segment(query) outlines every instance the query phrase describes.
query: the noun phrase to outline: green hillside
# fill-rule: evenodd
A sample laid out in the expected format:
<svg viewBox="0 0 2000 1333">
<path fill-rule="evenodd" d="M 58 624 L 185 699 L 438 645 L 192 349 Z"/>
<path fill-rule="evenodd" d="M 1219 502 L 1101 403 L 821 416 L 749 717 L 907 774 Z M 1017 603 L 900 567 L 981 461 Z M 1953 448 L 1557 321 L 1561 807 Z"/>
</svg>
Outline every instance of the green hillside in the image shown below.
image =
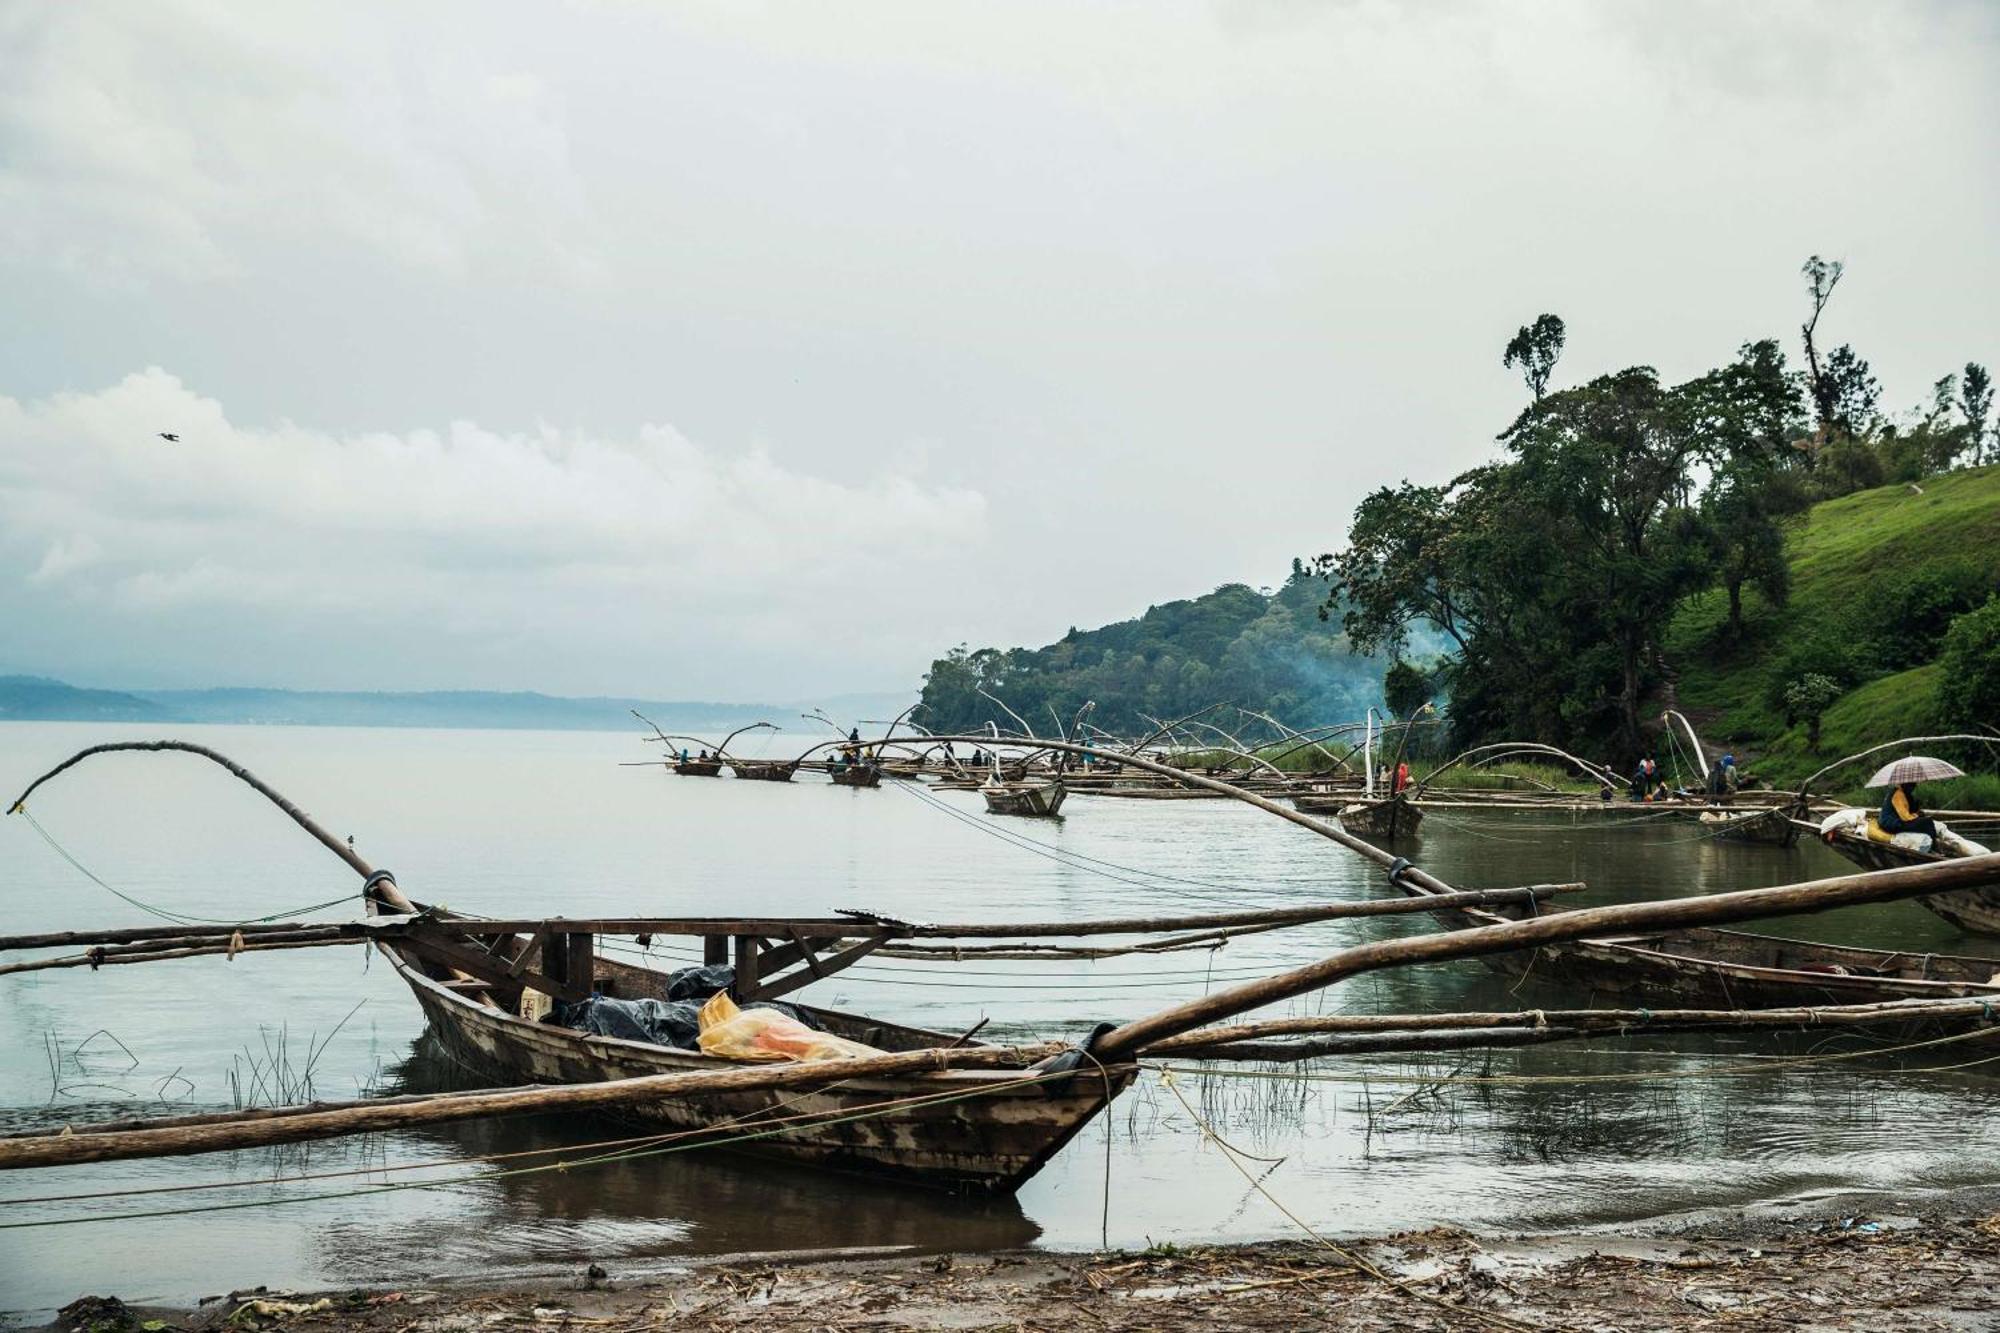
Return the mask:
<svg viewBox="0 0 2000 1333">
<path fill-rule="evenodd" d="M 1730 744 L 1756 758 L 1756 772 L 1774 780 L 1800 777 L 1830 760 L 1900 735 L 1920 734 L 1936 726 L 1937 652 L 1952 619 L 2000 590 L 2000 466 L 1932 476 L 1917 488 L 1901 484 L 1855 493 L 1811 507 L 1787 538 L 1792 593 L 1782 608 L 1746 591 L 1743 630 L 1735 635 L 1728 628 L 1726 599 L 1719 590 L 1689 600 L 1675 618 L 1665 639 L 1681 702 L 1709 741 Z M 1781 701 L 1782 684 L 1810 670 L 1832 677 L 1843 691 L 1823 715 L 1819 751 L 1809 749 L 1805 724 L 1787 721 Z"/>
<path fill-rule="evenodd" d="M 1071 629 L 1060 641 L 1038 648 L 954 650 L 933 663 L 923 685 L 924 724 L 936 732 L 979 730 L 989 721 L 1013 730 L 1009 715 L 980 694 L 981 689 L 997 696 L 1039 730 L 1071 717 L 1087 700 L 1096 702 L 1092 723 L 1120 734 L 1139 734 L 1151 729 L 1147 719 L 1179 717 L 1221 702 L 1271 711 L 1294 726 L 1351 719 L 1380 704 L 1385 661 L 1354 653 L 1339 626 L 1318 617 L 1325 590 L 1323 582 L 1297 568 L 1275 594 L 1232 583 L 1199 597 L 1155 605 L 1138 618 L 1088 630 Z"/>
</svg>

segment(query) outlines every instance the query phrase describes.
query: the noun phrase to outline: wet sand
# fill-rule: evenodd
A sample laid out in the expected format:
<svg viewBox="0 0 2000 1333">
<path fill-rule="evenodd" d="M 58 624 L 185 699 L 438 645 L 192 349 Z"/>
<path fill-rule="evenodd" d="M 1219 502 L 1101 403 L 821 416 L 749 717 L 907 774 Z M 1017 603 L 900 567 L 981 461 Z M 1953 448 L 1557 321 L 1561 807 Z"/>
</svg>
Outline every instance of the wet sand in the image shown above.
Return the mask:
<svg viewBox="0 0 2000 1333">
<path fill-rule="evenodd" d="M 842 1255 L 742 1256 L 685 1267 L 633 1272 L 590 1268 L 534 1281 L 453 1281 L 423 1288 L 302 1293 L 238 1292 L 186 1309 L 129 1308 L 93 1296 L 67 1307 L 50 1329 L 113 1333 L 284 1328 L 289 1333 L 481 1333 L 487 1329 L 632 1333 L 653 1329 L 1115 1329 L 1507 1329 L 1958 1330 L 2000 1328 L 2000 1215 L 1853 1214 L 1836 1205 L 1814 1214 L 1713 1220 L 1661 1233 L 1501 1237 L 1441 1229 L 1341 1243 L 1340 1252 L 1310 1241 L 1086 1255 L 1017 1251 L 964 1255 Z"/>
</svg>

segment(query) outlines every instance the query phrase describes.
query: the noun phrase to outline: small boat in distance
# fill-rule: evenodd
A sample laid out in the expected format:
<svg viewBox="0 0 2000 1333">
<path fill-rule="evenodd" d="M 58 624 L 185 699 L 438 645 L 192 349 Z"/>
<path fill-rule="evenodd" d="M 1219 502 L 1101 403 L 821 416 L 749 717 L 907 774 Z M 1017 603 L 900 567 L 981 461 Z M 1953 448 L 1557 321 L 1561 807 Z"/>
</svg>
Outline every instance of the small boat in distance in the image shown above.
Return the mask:
<svg viewBox="0 0 2000 1333">
<path fill-rule="evenodd" d="M 1423 819 L 1423 811 L 1401 793 L 1386 800 L 1350 803 L 1340 807 L 1335 813 L 1342 827 L 1357 836 L 1388 839 L 1416 834 Z M 1302 812 L 1307 812 L 1304 803 L 1295 803 Z"/>
<path fill-rule="evenodd" d="M 1066 797 L 1067 789 L 1060 771 L 1048 781 L 1005 780 L 996 768 L 995 772 L 979 787 L 990 813 L 1029 816 L 1052 816 L 1058 813 Z"/>
<path fill-rule="evenodd" d="M 1716 806 L 1701 809 L 1696 818 L 1704 830 L 1718 839 L 1783 847 L 1795 846 L 1799 831 L 1785 808 L 1775 806 L 1758 809 L 1732 809 Z"/>
</svg>

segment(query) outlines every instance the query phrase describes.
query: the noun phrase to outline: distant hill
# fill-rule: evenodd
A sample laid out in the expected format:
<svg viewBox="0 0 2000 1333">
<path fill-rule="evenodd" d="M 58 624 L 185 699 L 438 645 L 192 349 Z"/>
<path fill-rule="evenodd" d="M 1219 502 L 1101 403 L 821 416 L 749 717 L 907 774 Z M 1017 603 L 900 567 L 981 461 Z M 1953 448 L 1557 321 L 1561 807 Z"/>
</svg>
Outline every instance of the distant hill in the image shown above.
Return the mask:
<svg viewBox="0 0 2000 1333">
<path fill-rule="evenodd" d="M 1822 764 L 1896 736 L 1923 734 L 1935 726 L 1939 644 L 1953 617 L 1981 604 L 2000 587 L 2000 467 L 1989 466 L 1930 477 L 1917 489 L 1904 483 L 1862 491 L 1814 505 L 1787 540 L 1792 586 L 1787 605 L 1778 608 L 1747 592 L 1743 631 L 1732 635 L 1727 626 L 1725 597 L 1718 591 L 1691 600 L 1676 617 L 1667 637 L 1669 659 L 1678 673 L 1678 695 L 1707 740 L 1737 746 L 1759 756 L 1758 771 L 1773 778 L 1802 777 Z M 1823 717 L 1820 749 L 1808 750 L 1805 725 L 1787 720 L 1779 700 L 1784 681 L 1813 670 L 1833 678 L 1845 690 Z"/>
<path fill-rule="evenodd" d="M 1085 701 L 1096 701 L 1091 723 L 1126 736 L 1151 729 L 1144 715 L 1167 720 L 1221 701 L 1268 712 L 1294 727 L 1355 719 L 1379 704 L 1386 661 L 1354 655 L 1336 622 L 1319 620 L 1324 582 L 1297 571 L 1274 595 L 1239 584 L 1225 585 L 1203 596 L 1154 606 L 1137 618 L 1090 630 L 1072 630 L 1057 642 L 1041 648 L 955 650 L 933 663 L 924 688 L 922 723 L 934 731 L 980 729 L 989 720 L 1018 731 L 1006 714 L 977 693 L 983 686 L 1043 732 L 1053 731 L 1055 713 L 1068 720 Z M 1234 730 L 1238 719 L 1231 717 L 1220 724 Z"/>
<path fill-rule="evenodd" d="M 814 729 L 798 716 L 809 707 L 822 707 L 840 722 L 889 717 L 915 698 L 890 694 L 843 695 L 801 704 L 664 701 L 608 697 L 568 698 L 529 692 L 444 691 L 426 692 L 328 692 L 249 688 L 149 691 L 84 690 L 42 677 L 0 677 L 0 720 L 108 721 L 555 730 L 626 730 L 641 726 L 630 714 L 636 708 L 667 730 L 703 733 L 767 719 L 789 732 Z"/>
<path fill-rule="evenodd" d="M 45 677 L 0 675 L 0 720 L 149 721 L 164 720 L 170 715 L 161 705 L 136 695 L 119 691 L 77 688 Z"/>
</svg>

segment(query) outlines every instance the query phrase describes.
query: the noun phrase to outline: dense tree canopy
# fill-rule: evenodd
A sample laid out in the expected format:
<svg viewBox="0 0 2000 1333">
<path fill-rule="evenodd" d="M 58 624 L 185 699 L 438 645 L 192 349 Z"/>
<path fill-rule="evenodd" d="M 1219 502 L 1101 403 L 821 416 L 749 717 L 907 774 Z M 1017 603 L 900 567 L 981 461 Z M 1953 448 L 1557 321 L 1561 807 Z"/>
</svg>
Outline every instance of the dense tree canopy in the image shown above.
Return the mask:
<svg viewBox="0 0 2000 1333">
<path fill-rule="evenodd" d="M 1321 560 L 1351 638 L 1362 647 L 1396 649 L 1413 624 L 1428 622 L 1459 649 L 1449 669 L 1454 719 L 1462 732 L 1560 740 L 1616 734 L 1637 745 L 1641 700 L 1658 672 L 1658 634 L 1677 602 L 1723 574 L 1772 589 L 1782 587 L 1781 517 L 1772 479 L 1786 467 L 1802 406 L 1799 386 L 1775 343 L 1755 343 L 1729 365 L 1677 386 L 1663 385 L 1651 367 L 1633 367 L 1536 400 L 1500 437 L 1509 457 L 1435 489 L 1406 485 L 1377 491 L 1359 505 L 1346 550 Z"/>
<path fill-rule="evenodd" d="M 1275 596 L 1241 585 L 1226 585 L 1205 596 L 1154 606 L 1139 618 L 1088 631 L 1072 630 L 1059 641 L 1039 649 L 956 649 L 934 663 L 926 678 L 919 721 L 934 731 L 981 729 L 990 719 L 1006 730 L 1018 730 L 1005 711 L 978 692 L 985 689 L 1046 734 L 1053 734 L 1058 716 L 1066 723 L 1085 702 L 1095 701 L 1091 724 L 1127 736 L 1152 730 L 1148 718 L 1170 719 L 1222 702 L 1265 710 L 1294 726 L 1355 718 L 1379 702 L 1384 663 L 1353 654 L 1346 636 L 1317 616 L 1323 590 L 1317 580 L 1298 567 Z"/>
</svg>

